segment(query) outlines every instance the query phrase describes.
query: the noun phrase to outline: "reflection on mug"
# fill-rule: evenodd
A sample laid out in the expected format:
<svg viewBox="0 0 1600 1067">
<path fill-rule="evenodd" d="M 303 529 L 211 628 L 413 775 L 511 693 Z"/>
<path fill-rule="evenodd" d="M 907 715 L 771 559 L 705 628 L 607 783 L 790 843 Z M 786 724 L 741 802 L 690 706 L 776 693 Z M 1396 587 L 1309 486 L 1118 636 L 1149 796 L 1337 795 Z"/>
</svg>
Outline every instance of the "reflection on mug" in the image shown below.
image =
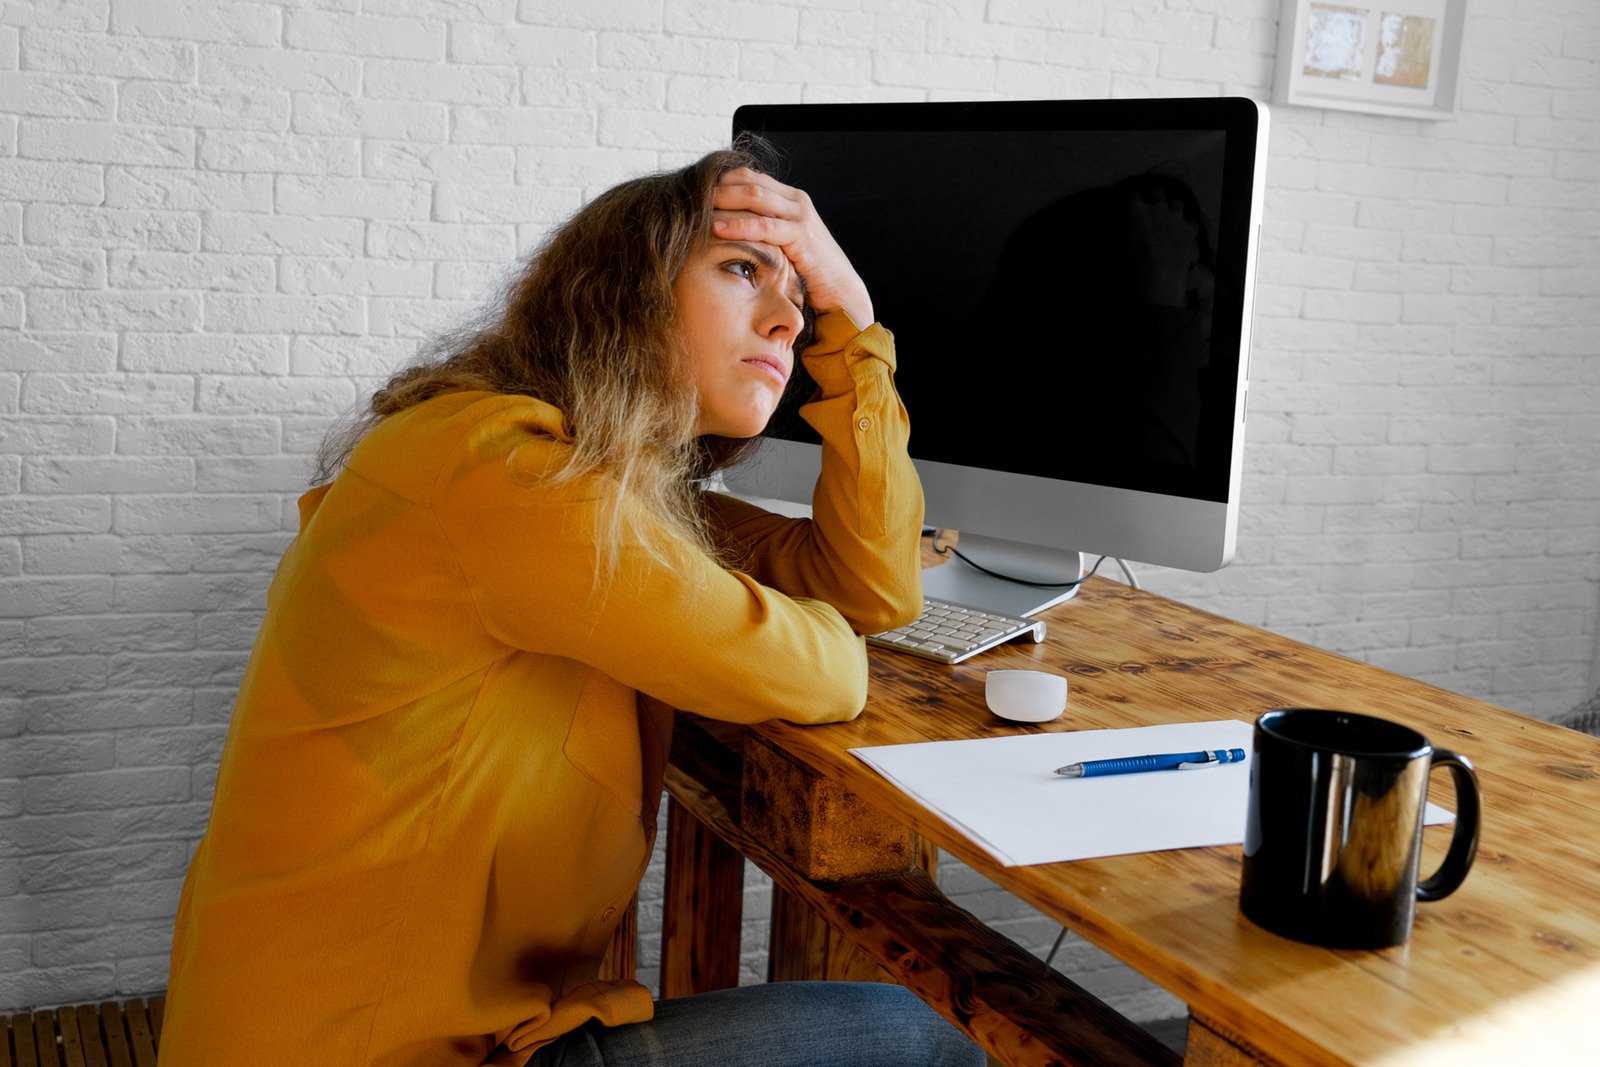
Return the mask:
<svg viewBox="0 0 1600 1067">
<path fill-rule="evenodd" d="M 1339 881 L 1357 898 L 1372 904 L 1383 904 L 1411 891 L 1408 887 L 1415 884 L 1429 763 L 1420 760 L 1409 763 L 1393 782 L 1383 781 L 1352 793 L 1348 816 L 1343 820 L 1349 831 L 1343 848 L 1337 851 Z"/>
</svg>

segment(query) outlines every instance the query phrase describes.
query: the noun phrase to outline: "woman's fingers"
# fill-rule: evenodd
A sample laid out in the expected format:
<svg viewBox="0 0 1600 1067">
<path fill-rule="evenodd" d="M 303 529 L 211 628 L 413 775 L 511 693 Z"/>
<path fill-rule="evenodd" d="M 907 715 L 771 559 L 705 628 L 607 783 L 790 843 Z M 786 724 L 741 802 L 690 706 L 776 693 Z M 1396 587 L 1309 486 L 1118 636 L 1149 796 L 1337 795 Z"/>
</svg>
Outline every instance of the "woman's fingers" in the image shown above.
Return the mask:
<svg viewBox="0 0 1600 1067">
<path fill-rule="evenodd" d="M 794 220 L 813 210 L 808 197 L 803 191 L 783 184 L 770 176 L 747 168 L 738 168 L 724 175 L 714 195 L 714 206 L 731 210 L 751 211 L 757 214 Z"/>
<path fill-rule="evenodd" d="M 761 173 L 743 168 L 725 174 L 713 198 L 713 227 L 719 239 L 756 241 L 779 247 L 806 283 L 811 304 L 820 310 L 843 309 L 862 327 L 873 322 L 872 307 L 866 287 L 816 212 L 807 194 Z"/>
</svg>

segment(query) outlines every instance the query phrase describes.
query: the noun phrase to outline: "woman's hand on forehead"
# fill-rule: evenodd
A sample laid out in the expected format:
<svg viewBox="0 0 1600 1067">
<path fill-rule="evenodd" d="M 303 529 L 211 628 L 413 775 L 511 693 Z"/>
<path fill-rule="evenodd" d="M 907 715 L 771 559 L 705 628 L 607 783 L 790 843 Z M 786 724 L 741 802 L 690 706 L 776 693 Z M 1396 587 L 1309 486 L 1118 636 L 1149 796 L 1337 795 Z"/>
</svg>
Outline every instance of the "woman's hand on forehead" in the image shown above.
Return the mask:
<svg viewBox="0 0 1600 1067">
<path fill-rule="evenodd" d="M 844 310 L 860 328 L 874 322 L 871 300 L 865 285 L 817 213 L 807 193 L 754 170 L 739 168 L 723 176 L 713 198 L 713 235 L 715 239 L 764 243 L 780 248 L 806 285 L 809 303 L 819 311 Z"/>
</svg>

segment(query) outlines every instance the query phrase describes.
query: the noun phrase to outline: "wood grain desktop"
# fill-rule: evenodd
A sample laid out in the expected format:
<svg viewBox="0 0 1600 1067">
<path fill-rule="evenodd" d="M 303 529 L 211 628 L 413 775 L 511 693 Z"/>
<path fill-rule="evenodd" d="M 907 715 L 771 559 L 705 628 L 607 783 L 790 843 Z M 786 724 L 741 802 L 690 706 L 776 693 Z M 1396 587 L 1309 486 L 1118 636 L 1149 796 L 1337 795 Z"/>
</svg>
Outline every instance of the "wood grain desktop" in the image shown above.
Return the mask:
<svg viewBox="0 0 1600 1067">
<path fill-rule="evenodd" d="M 1186 1063 L 1382 1064 L 1600 1062 L 1593 1012 L 1600 1006 L 1600 741 L 1103 579 L 1092 579 L 1075 599 L 1044 613 L 1051 631 L 1043 645 L 1008 645 L 952 667 L 874 650 L 869 705 L 855 722 L 814 728 L 775 723 L 733 729 L 684 716 L 668 780 L 671 795 L 662 971 L 663 996 L 734 983 L 738 956 L 738 857 L 747 855 L 775 879 L 772 977 L 884 977 L 907 984 L 1007 1064 L 1174 1062 L 1172 1052 L 943 898 L 924 870 L 936 845 L 1171 991 L 1191 1007 Z M 1187 849 L 1027 867 L 1004 867 L 849 754 L 861 746 L 1255 716 L 1284 705 L 1365 711 L 1411 725 L 1475 763 L 1483 792 L 1484 824 L 1477 864 L 1462 889 L 1444 901 L 1420 906 L 1412 939 L 1394 950 L 1340 952 L 1285 940 L 1253 925 L 1238 913 L 1240 846 Z M 1036 668 L 1070 677 L 1067 714 L 1043 726 L 1015 726 L 995 718 L 984 706 L 983 674 L 1002 668 Z M 1424 872 L 1436 866 L 1450 831 L 1442 825 L 1425 830 Z M 1447 778 L 1436 774 L 1433 800 L 1451 807 Z"/>
</svg>

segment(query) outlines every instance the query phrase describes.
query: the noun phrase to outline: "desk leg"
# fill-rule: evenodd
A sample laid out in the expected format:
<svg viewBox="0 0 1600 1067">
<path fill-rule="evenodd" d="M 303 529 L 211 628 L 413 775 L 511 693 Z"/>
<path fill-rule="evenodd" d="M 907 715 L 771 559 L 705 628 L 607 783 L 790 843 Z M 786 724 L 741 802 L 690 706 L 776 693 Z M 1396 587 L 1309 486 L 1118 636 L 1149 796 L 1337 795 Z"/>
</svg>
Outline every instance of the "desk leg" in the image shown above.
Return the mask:
<svg viewBox="0 0 1600 1067">
<path fill-rule="evenodd" d="M 674 799 L 669 796 L 660 981 L 662 998 L 675 997 L 738 985 L 742 917 L 744 857 Z"/>
<path fill-rule="evenodd" d="M 771 935 L 769 956 L 768 981 L 823 980 L 892 982 L 893 977 L 867 955 L 845 939 L 808 904 L 776 883 L 772 887 Z"/>
<path fill-rule="evenodd" d="M 895 978 L 868 955 L 846 939 L 811 906 L 775 882 L 772 888 L 768 981 L 823 979 L 829 980 L 895 982 Z M 938 849 L 927 842 L 921 842 L 918 864 L 933 880 L 936 876 Z"/>
</svg>

